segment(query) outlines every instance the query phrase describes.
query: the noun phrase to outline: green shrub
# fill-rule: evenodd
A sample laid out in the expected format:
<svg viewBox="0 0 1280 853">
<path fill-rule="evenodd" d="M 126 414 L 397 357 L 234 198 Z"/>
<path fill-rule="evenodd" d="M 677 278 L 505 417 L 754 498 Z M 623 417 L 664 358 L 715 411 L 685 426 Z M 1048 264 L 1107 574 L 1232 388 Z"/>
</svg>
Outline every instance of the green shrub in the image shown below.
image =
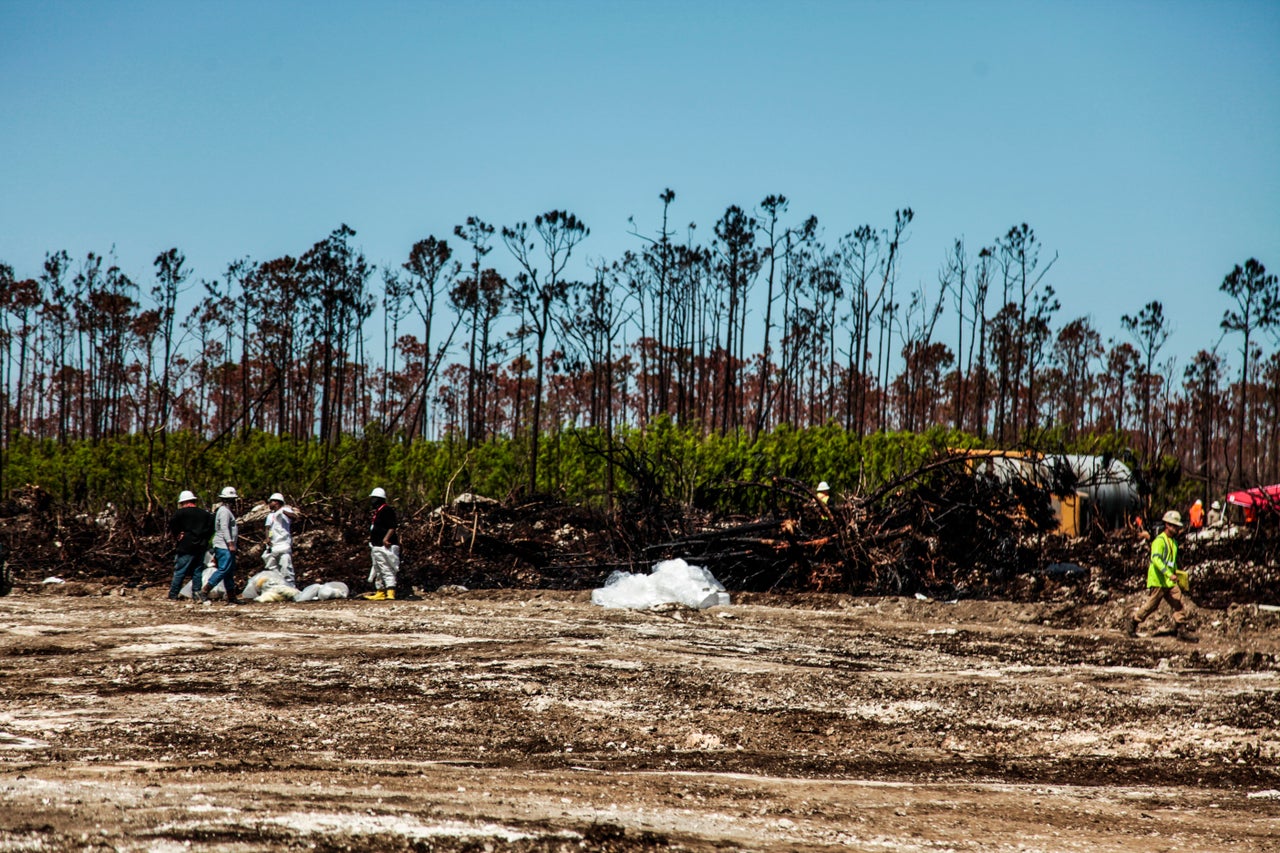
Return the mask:
<svg viewBox="0 0 1280 853">
<path fill-rule="evenodd" d="M 160 506 L 171 505 L 180 489 L 192 489 L 208 504 L 224 485 L 232 485 L 252 501 L 278 490 L 302 504 L 321 497 L 338 501 L 362 501 L 373 486 L 383 486 L 401 505 L 437 505 L 468 491 L 499 499 L 527 490 L 527 442 L 498 437 L 471 449 L 455 437 L 407 442 L 370 426 L 362 436 L 345 436 L 333 447 L 255 431 L 213 443 L 194 433 L 172 433 L 161 442 L 134 436 L 96 442 L 58 442 L 14 436 L 6 455 L 6 487 L 37 484 L 61 501 L 94 509 L 109 501 L 124 507 L 144 507 L 149 495 Z M 869 494 L 952 448 L 978 446 L 975 437 L 938 426 L 923 433 L 874 433 L 861 441 L 835 423 L 800 430 L 787 425 L 752 438 L 746 432 L 704 434 L 699 425 L 682 425 L 662 416 L 643 429 L 621 427 L 609 442 L 600 430 L 566 429 L 543 436 L 539 456 L 540 487 L 568 502 L 603 507 L 610 463 L 614 466 L 614 490 L 620 494 L 639 494 L 674 506 L 699 507 L 721 512 L 758 513 L 772 505 L 771 484 L 812 489 L 823 479 L 839 494 Z M 1182 498 L 1175 464 L 1163 459 L 1155 468 L 1157 487 L 1172 498 Z M 1123 458 L 1127 450 L 1112 436 L 1077 438 L 1077 452 L 1110 452 Z"/>
</svg>

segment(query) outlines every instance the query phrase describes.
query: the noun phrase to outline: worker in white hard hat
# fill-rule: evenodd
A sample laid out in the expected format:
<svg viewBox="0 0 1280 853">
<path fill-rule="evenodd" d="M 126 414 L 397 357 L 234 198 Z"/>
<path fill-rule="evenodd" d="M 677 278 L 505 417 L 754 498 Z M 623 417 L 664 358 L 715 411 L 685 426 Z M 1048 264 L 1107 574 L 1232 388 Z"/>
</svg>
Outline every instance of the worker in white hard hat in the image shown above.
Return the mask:
<svg viewBox="0 0 1280 853">
<path fill-rule="evenodd" d="M 1162 519 L 1164 530 L 1152 540 L 1147 577 L 1147 596 L 1143 604 L 1134 610 L 1126 626 L 1126 633 L 1130 636 L 1136 636 L 1139 624 L 1154 612 L 1162 601 L 1166 601 L 1172 609 L 1176 636 L 1180 641 L 1195 642 L 1199 638 L 1185 626 L 1186 614 L 1178 566 L 1178 547 L 1176 538 L 1182 531 L 1184 526 L 1181 514 L 1174 509 L 1165 513 Z"/>
<path fill-rule="evenodd" d="M 206 584 L 199 588 L 198 600 L 204 603 L 209 603 L 209 592 L 221 582 L 226 592 L 226 604 L 240 604 L 235 585 L 235 569 L 238 544 L 238 525 L 235 510 L 239 497 L 234 487 L 226 486 L 219 494 L 219 505 L 215 512 L 215 528 L 213 540 L 213 550 L 216 569 Z M 197 587 L 193 583 L 193 591 Z"/>
<path fill-rule="evenodd" d="M 168 599 L 178 601 L 187 576 L 192 576 L 192 590 L 199 589 L 203 575 L 204 558 L 214 532 L 214 515 L 197 506 L 197 497 L 191 490 L 183 490 L 178 497 L 179 510 L 170 518 L 168 529 L 176 538 L 175 564 Z"/>
<path fill-rule="evenodd" d="M 817 496 L 820 502 L 825 505 L 829 503 L 830 497 L 830 485 L 824 480 L 818 483 L 816 490 Z"/>
<path fill-rule="evenodd" d="M 1211 504 L 1206 516 L 1206 526 L 1209 528 L 1217 528 L 1223 526 L 1224 522 L 1224 516 L 1222 504 L 1219 500 L 1214 500 Z"/>
<path fill-rule="evenodd" d="M 279 572 L 286 583 L 292 587 L 296 587 L 295 576 L 292 558 L 292 536 L 291 529 L 292 519 L 296 514 L 296 510 L 286 504 L 283 494 L 275 491 L 268 499 L 269 511 L 265 519 L 265 526 L 268 540 L 263 552 L 263 558 L 266 570 Z"/>
<path fill-rule="evenodd" d="M 369 581 L 376 589 L 363 597 L 370 600 L 395 600 L 395 590 L 400 561 L 400 552 L 397 515 L 388 502 L 385 490 L 378 486 L 369 494 L 370 508 L 370 532 L 371 566 Z"/>
</svg>

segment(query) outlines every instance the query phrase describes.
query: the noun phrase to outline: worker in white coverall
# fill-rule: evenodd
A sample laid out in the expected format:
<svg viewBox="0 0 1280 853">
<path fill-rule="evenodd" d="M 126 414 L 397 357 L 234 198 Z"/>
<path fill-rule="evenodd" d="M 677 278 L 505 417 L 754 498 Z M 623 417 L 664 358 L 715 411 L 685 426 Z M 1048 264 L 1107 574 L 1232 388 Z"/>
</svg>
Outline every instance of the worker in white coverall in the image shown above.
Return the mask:
<svg viewBox="0 0 1280 853">
<path fill-rule="evenodd" d="M 385 489 L 378 487 L 373 489 L 369 496 L 371 512 L 370 521 L 371 570 L 368 581 L 376 587 L 374 591 L 365 595 L 366 600 L 395 600 L 395 589 L 400 560 L 400 549 L 397 529 L 398 525 L 395 509 L 387 503 Z"/>
<path fill-rule="evenodd" d="M 287 584 L 292 587 L 296 587 L 292 555 L 292 545 L 291 522 L 296 510 L 286 504 L 283 494 L 276 492 L 268 498 L 269 511 L 265 519 L 265 526 L 268 540 L 263 555 L 266 570 L 280 573 Z"/>
</svg>

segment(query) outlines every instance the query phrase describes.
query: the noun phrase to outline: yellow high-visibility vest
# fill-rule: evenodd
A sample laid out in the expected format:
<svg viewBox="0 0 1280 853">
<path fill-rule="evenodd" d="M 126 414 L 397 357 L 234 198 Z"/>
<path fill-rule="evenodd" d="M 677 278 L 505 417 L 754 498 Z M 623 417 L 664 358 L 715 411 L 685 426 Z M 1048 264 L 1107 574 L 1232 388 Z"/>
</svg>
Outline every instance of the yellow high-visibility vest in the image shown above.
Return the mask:
<svg viewBox="0 0 1280 853">
<path fill-rule="evenodd" d="M 1177 569 L 1178 550 L 1177 543 L 1168 535 L 1166 531 L 1162 531 L 1152 542 L 1151 555 L 1148 571 L 1147 588 L 1173 588 L 1176 584 L 1175 573 Z"/>
</svg>

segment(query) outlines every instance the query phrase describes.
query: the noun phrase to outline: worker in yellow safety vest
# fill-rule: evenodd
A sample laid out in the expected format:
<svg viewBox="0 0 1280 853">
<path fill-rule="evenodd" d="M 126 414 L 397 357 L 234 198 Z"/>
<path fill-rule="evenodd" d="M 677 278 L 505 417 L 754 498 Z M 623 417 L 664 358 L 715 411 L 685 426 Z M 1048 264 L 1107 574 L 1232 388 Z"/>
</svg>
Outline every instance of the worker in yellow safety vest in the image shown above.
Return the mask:
<svg viewBox="0 0 1280 853">
<path fill-rule="evenodd" d="M 1136 637 L 1138 625 L 1155 611 L 1162 600 L 1168 602 L 1172 610 L 1176 636 L 1181 641 L 1196 642 L 1199 638 L 1185 626 L 1186 611 L 1183 599 L 1183 586 L 1185 574 L 1178 571 L 1178 548 L 1176 537 L 1184 527 L 1180 512 L 1168 511 L 1162 518 L 1164 530 L 1152 540 L 1147 577 L 1148 594 L 1143 605 L 1133 612 L 1126 626 L 1126 634 Z"/>
</svg>

